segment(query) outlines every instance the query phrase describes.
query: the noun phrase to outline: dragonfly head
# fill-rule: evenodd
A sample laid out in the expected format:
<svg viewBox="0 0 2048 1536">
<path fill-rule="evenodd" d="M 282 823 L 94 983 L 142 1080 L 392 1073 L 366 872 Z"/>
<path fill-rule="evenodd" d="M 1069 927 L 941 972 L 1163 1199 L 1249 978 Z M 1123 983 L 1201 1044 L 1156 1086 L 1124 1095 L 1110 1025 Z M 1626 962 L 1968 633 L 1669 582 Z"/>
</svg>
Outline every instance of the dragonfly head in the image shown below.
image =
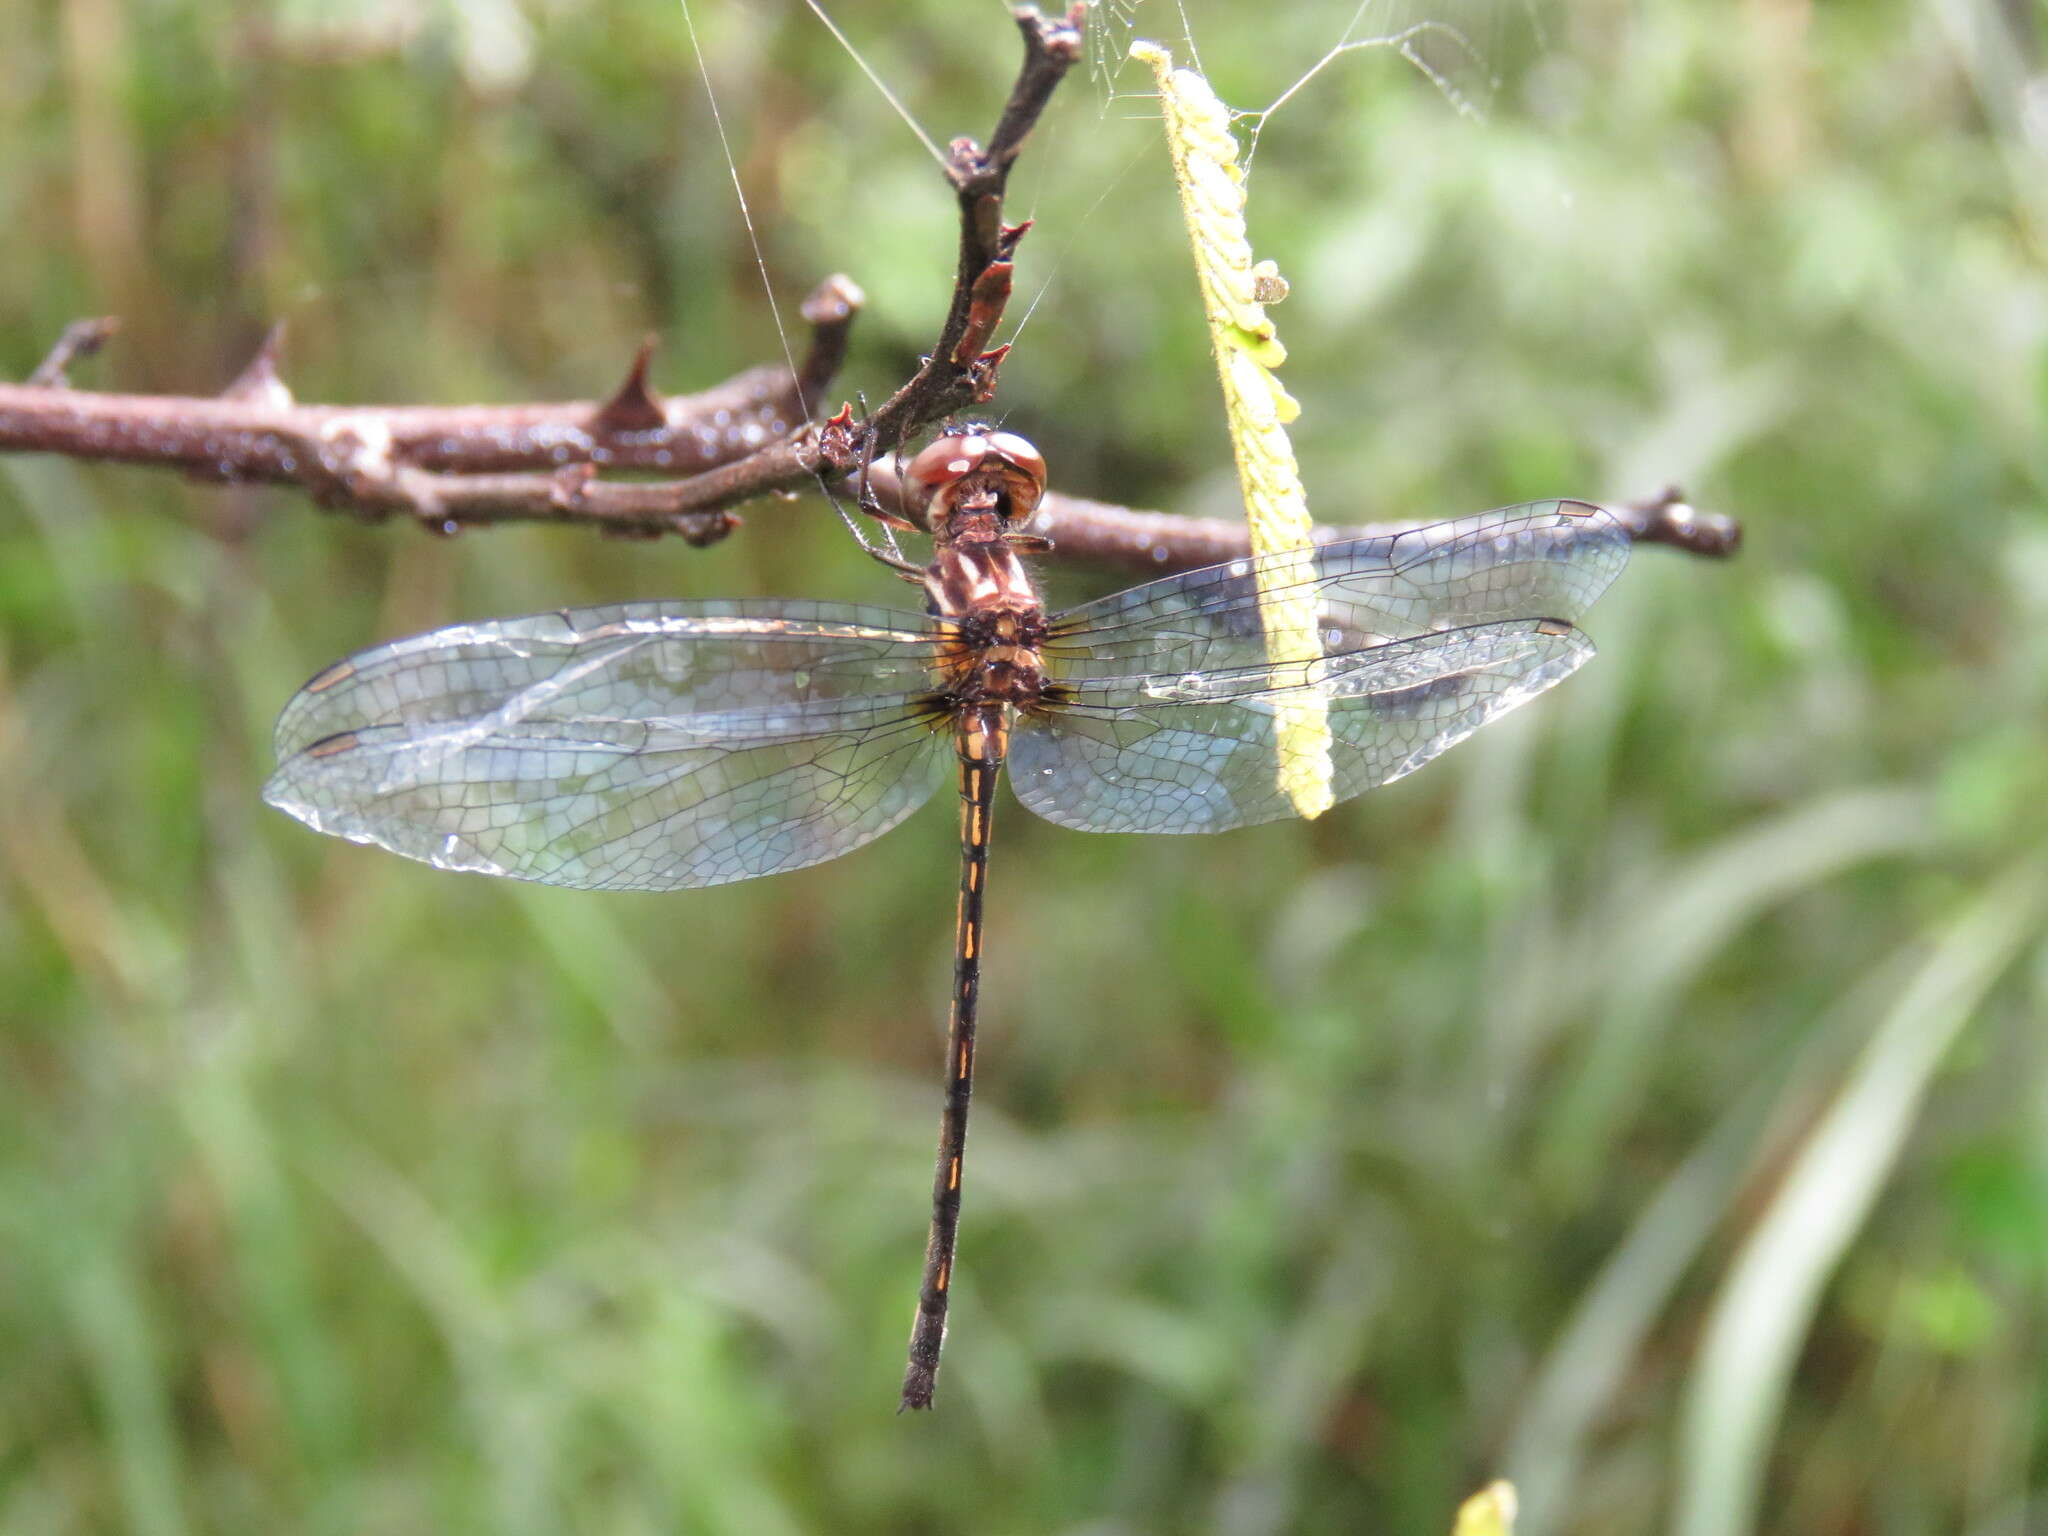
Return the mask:
<svg viewBox="0 0 2048 1536">
<path fill-rule="evenodd" d="M 934 440 L 913 459 L 904 475 L 906 496 L 912 515 L 929 530 L 959 511 L 993 512 L 1006 523 L 1024 520 L 1035 510 L 1044 492 L 1046 469 L 1044 458 L 1034 446 L 1020 436 L 980 425 L 956 429 Z"/>
</svg>

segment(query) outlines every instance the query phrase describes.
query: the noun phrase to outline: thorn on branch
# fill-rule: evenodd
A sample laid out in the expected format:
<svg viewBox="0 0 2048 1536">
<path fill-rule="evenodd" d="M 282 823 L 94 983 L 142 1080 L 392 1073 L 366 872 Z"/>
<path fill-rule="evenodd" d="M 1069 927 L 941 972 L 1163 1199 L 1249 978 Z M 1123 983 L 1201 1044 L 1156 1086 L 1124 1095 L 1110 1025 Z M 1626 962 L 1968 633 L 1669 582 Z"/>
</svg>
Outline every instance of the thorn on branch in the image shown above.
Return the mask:
<svg viewBox="0 0 2048 1536">
<path fill-rule="evenodd" d="M 658 339 L 650 334 L 644 338 L 624 379 L 612 396 L 592 414 L 589 427 L 594 436 L 603 437 L 660 430 L 668 424 L 663 402 L 648 384 L 648 369 Z"/>
<path fill-rule="evenodd" d="M 257 351 L 236 378 L 220 394 L 220 399 L 283 409 L 296 404 L 292 392 L 282 381 L 277 368 L 286 329 L 285 322 L 279 321 L 271 327 Z"/>
<path fill-rule="evenodd" d="M 968 368 L 983 351 L 1005 309 L 1012 291 L 1014 264 L 1006 259 L 989 263 L 971 284 L 968 313 L 964 330 L 951 355 L 951 362 L 955 368 Z"/>
<path fill-rule="evenodd" d="M 994 397 L 998 388 L 998 374 L 1000 366 L 1010 350 L 1010 344 L 1006 343 L 992 350 L 982 353 L 969 369 L 969 383 L 974 404 L 985 404 Z"/>
<path fill-rule="evenodd" d="M 120 327 L 120 318 L 109 316 L 79 320 L 68 325 L 58 340 L 26 380 L 27 386 L 54 389 L 70 388 L 67 370 L 72 362 L 87 358 L 97 353 Z"/>
<path fill-rule="evenodd" d="M 862 433 L 855 425 L 852 405 L 843 403 L 838 412 L 819 425 L 817 441 L 821 475 L 848 474 L 859 468 L 862 455 Z"/>
</svg>

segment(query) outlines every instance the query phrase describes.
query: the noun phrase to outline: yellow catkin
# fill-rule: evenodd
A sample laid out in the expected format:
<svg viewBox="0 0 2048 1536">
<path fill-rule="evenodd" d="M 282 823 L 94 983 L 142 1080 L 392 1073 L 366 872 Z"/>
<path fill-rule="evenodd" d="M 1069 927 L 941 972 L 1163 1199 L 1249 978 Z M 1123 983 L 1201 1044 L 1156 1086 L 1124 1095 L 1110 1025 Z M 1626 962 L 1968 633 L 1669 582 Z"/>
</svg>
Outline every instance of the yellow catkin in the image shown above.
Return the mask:
<svg viewBox="0 0 2048 1536">
<path fill-rule="evenodd" d="M 1461 1505 L 1452 1536 L 1511 1536 L 1517 1512 L 1517 1500 L 1513 1485 L 1504 1480 L 1497 1480 L 1469 1498 Z"/>
<path fill-rule="evenodd" d="M 1143 40 L 1132 44 L 1131 57 L 1151 65 L 1157 80 L 1170 149 L 1217 363 L 1259 577 L 1267 654 L 1277 685 L 1315 679 L 1322 653 L 1316 603 L 1307 584 L 1313 574 L 1312 525 L 1286 426 L 1300 410 L 1272 372 L 1286 357 L 1258 295 L 1285 293 L 1272 263 L 1254 263 L 1246 233 L 1242 169 L 1227 110 L 1200 74 L 1173 66 L 1169 51 Z M 1332 805 L 1331 739 L 1326 697 L 1311 688 L 1277 699 L 1275 730 L 1279 785 L 1301 816 L 1316 817 Z"/>
</svg>

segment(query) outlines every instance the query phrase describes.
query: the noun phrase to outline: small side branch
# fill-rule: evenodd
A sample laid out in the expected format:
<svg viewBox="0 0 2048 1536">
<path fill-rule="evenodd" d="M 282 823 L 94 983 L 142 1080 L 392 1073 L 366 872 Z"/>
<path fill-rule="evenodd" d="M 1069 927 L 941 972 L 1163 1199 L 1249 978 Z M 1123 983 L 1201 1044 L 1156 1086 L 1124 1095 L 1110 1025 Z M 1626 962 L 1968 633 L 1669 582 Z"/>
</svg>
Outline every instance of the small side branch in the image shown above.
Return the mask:
<svg viewBox="0 0 2048 1536">
<path fill-rule="evenodd" d="M 69 324 L 56 343 L 26 381 L 29 386 L 58 389 L 69 387 L 68 369 L 71 362 L 95 355 L 119 328 L 119 319 L 114 317 L 80 319 Z"/>
<path fill-rule="evenodd" d="M 1077 0 L 1063 17 L 1048 17 L 1027 6 L 1014 13 L 1026 48 L 1022 66 L 986 149 L 963 137 L 950 144 L 946 170 L 958 200 L 961 232 L 954 293 L 939 339 L 916 373 L 868 419 L 861 434 L 871 454 L 886 454 L 922 426 L 993 397 L 1004 349 L 983 350 L 1001 319 L 1011 290 L 1013 252 L 1030 225 L 1002 223 L 1003 204 L 1009 170 L 1055 89 L 1082 54 L 1087 4 Z"/>
</svg>

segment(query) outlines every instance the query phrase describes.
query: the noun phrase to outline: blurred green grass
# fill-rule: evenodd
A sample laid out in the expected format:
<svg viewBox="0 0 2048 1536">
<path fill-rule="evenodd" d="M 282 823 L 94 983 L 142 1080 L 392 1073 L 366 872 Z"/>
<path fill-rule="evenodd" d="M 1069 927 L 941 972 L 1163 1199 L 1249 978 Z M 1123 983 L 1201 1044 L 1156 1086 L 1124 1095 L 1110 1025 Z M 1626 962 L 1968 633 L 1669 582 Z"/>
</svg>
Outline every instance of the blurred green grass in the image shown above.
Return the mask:
<svg viewBox="0 0 2048 1536">
<path fill-rule="evenodd" d="M 950 819 L 933 811 L 841 863 L 756 884 L 655 900 L 463 880 L 315 838 L 259 805 L 270 717 L 314 667 L 374 640 L 461 618 L 628 597 L 777 593 L 896 600 L 817 508 L 769 505 L 710 553 L 516 529 L 440 542 L 138 471 L 0 459 L 0 1527 L 21 1532 L 1436 1532 L 1487 1475 L 1519 1480 L 1526 1532 L 2024 1533 L 2048 1517 L 2048 1035 L 2039 871 L 2048 847 L 2048 176 L 2039 12 L 1983 2 L 1634 8 L 1580 0 L 1485 34 L 1506 78 L 1477 125 L 1388 55 L 1347 57 L 1265 126 L 1251 188 L 1254 240 L 1296 283 L 1279 319 L 1318 516 L 1434 518 L 1537 495 L 1639 495 L 1672 478 L 1749 525 L 1743 558 L 1722 568 L 1647 548 L 1593 618 L 1597 663 L 1428 772 L 1310 824 L 1183 841 L 1080 838 L 1005 808 L 991 899 L 984 1066 L 955 1327 L 936 1417 L 890 1414 L 925 1212 L 954 867 Z M 217 389 L 273 316 L 293 323 L 287 375 L 303 399 L 507 399 L 594 393 L 657 326 L 666 388 L 708 384 L 780 345 L 676 7 L 609 0 L 327 8 L 76 0 L 0 19 L 0 201 L 16 258 L 0 267 L 0 373 L 20 378 L 69 318 L 118 311 L 128 329 L 86 378 L 115 388 Z M 1143 505 L 1228 511 L 1230 473 L 1163 154 L 1145 105 L 1076 81 L 1019 167 L 1015 206 L 1033 216 L 1002 403 L 1070 488 Z M 700 6 L 697 19 L 780 309 L 835 269 L 871 294 L 844 389 L 886 390 L 933 333 L 951 267 L 951 203 L 917 141 L 801 5 Z M 1014 57 L 999 6 L 832 10 L 935 138 L 986 130 Z M 1230 100 L 1268 102 L 1338 37 L 1350 6 L 1188 7 L 1205 62 Z M 1124 578 L 1055 567 L 1061 601 Z M 1180 44 L 1177 10 L 1143 6 L 1138 25 Z"/>
</svg>

